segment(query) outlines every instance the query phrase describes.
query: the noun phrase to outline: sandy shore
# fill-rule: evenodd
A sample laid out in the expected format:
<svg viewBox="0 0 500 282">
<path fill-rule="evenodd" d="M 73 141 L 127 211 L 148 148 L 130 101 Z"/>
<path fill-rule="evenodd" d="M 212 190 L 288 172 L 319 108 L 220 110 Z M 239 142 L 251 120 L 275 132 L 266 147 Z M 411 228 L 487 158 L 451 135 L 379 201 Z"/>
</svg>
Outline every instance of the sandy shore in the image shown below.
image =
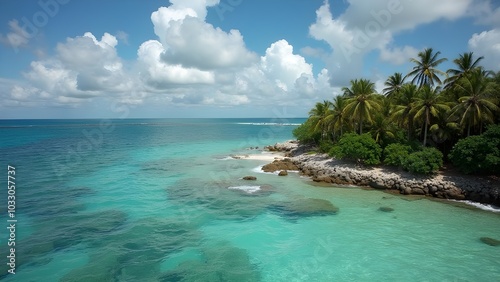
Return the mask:
<svg viewBox="0 0 500 282">
<path fill-rule="evenodd" d="M 285 154 L 281 153 L 276 153 L 262 152 L 264 153 L 256 154 L 236 155 L 232 156 L 232 158 L 237 159 L 254 160 L 258 160 L 271 162 L 278 159 L 283 159 Z"/>
</svg>

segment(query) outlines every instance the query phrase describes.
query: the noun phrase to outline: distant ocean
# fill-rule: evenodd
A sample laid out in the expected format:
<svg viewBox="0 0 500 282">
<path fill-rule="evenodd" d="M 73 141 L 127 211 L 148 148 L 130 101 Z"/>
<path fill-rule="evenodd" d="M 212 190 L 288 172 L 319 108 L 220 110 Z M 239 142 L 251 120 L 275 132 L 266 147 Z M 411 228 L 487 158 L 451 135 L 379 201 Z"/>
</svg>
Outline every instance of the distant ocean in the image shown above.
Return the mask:
<svg viewBox="0 0 500 282">
<path fill-rule="evenodd" d="M 406 197 L 353 187 L 337 187 L 316 184 L 294 172 L 285 177 L 258 172 L 264 161 L 228 158 L 236 154 L 260 154 L 264 146 L 292 138 L 292 130 L 305 119 L 128 119 L 124 120 L 0 120 L 0 163 L 2 168 L 0 180 L 0 281 L 386 281 L 500 281 L 500 248 L 487 245 L 480 241 L 481 237 L 500 238 L 500 214 L 481 210 L 458 203 L 453 205 L 420 198 Z M 15 274 L 9 274 L 9 239 L 8 172 L 15 168 Z M 241 180 L 246 175 L 257 176 L 257 181 Z M 392 212 L 381 211 L 380 207 L 390 207 Z"/>
</svg>

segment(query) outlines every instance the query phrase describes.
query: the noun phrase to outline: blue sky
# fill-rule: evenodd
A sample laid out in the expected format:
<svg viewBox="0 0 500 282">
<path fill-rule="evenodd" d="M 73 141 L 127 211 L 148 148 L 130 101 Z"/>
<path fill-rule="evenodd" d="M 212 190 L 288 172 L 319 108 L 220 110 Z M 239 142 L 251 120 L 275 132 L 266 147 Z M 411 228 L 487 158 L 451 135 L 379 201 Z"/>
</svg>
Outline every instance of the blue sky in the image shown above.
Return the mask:
<svg viewBox="0 0 500 282">
<path fill-rule="evenodd" d="M 369 78 L 381 89 L 386 78 L 395 72 L 407 73 L 412 67 L 408 60 L 427 47 L 432 47 L 450 60 L 440 68 L 444 71 L 452 66 L 452 60 L 461 53 L 472 51 L 478 56 L 484 56 L 483 66 L 494 71 L 500 71 L 500 2 L 492 0 L 369 0 L 193 0 L 147 1 L 47 0 L 31 1 L 3 0 L 0 4 L 0 118 L 100 118 L 179 117 L 304 117 L 315 102 L 331 98 L 339 93 L 341 87 L 348 85 L 350 79 Z"/>
</svg>

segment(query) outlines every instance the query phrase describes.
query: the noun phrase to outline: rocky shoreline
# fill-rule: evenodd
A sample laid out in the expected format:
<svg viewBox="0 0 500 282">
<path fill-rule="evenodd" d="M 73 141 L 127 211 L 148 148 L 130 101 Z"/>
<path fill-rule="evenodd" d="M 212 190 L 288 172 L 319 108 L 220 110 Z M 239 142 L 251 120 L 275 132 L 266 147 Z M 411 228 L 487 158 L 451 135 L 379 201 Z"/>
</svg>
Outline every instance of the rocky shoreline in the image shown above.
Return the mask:
<svg viewBox="0 0 500 282">
<path fill-rule="evenodd" d="M 284 159 L 288 167 L 291 161 L 299 169 L 302 174 L 311 177 L 312 181 L 346 185 L 367 186 L 377 189 L 399 191 L 400 194 L 409 195 L 420 195 L 445 199 L 466 200 L 500 206 L 500 180 L 491 178 L 453 174 L 442 171 L 432 176 L 425 176 L 413 174 L 394 168 L 384 166 L 376 167 L 366 167 L 344 161 L 333 159 L 325 154 L 310 154 L 311 148 L 300 144 L 296 141 L 288 141 L 266 147 L 266 150 L 283 152 L 288 159 Z M 278 160 L 273 163 L 277 170 L 282 170 Z"/>
</svg>

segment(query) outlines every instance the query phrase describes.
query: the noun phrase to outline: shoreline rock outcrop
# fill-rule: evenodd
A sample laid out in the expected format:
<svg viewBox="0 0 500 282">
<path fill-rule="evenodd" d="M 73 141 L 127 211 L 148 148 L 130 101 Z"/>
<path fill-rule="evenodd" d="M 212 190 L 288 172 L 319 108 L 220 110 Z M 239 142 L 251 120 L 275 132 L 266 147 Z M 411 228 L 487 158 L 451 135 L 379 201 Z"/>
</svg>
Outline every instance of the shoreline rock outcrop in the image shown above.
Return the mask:
<svg viewBox="0 0 500 282">
<path fill-rule="evenodd" d="M 279 172 L 278 176 L 287 176 L 288 174 L 287 170 L 283 170 Z"/>
<path fill-rule="evenodd" d="M 290 156 L 288 160 L 294 164 L 302 174 L 311 177 L 312 181 L 329 183 L 370 187 L 383 190 L 398 190 L 400 194 L 430 196 L 443 199 L 466 200 L 500 206 L 500 180 L 482 177 L 441 173 L 430 176 L 417 175 L 390 167 L 366 167 L 340 160 L 333 159 L 325 154 L 308 154 L 309 149 L 295 142 L 288 141 L 282 144 L 277 144 L 272 147 L 276 149 L 282 148 Z"/>
<path fill-rule="evenodd" d="M 269 164 L 263 166 L 262 169 L 265 172 L 287 171 L 298 171 L 299 169 L 295 162 L 293 161 L 289 158 L 285 158 L 281 160 L 276 160 Z"/>
</svg>

